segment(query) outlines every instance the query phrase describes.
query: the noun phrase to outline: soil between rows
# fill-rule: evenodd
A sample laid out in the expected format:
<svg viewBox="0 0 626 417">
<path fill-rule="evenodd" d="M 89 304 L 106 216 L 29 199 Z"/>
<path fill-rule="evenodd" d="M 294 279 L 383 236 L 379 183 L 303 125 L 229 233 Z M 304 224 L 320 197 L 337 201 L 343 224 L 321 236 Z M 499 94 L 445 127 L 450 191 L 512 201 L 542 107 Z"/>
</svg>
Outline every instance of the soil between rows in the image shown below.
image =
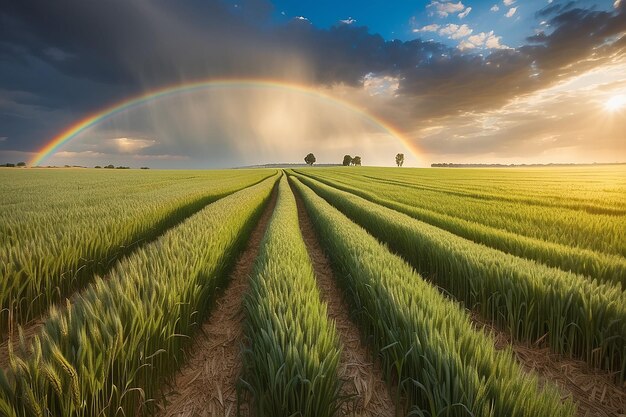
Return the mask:
<svg viewBox="0 0 626 417">
<path fill-rule="evenodd" d="M 475 314 L 471 314 L 472 321 L 477 330 L 489 333 L 494 337 L 496 348 L 500 350 L 510 346 L 517 360 L 526 372 L 537 375 L 541 386 L 547 382 L 557 385 L 561 390 L 563 399 L 571 397 L 578 409 L 577 417 L 615 417 L 626 416 L 626 389 L 617 385 L 609 372 L 590 367 L 586 362 L 580 360 L 568 358 L 562 355 L 551 352 L 549 347 L 528 345 L 520 342 L 512 342 L 508 334 L 482 319 Z"/>
<path fill-rule="evenodd" d="M 334 320 L 343 348 L 339 365 L 339 376 L 345 381 L 342 390 L 344 395 L 353 395 L 354 399 L 344 404 L 340 411 L 340 415 L 366 417 L 392 417 L 396 415 L 396 408 L 383 377 L 383 373 L 378 363 L 372 360 L 373 356 L 367 347 L 361 343 L 360 333 L 357 326 L 350 318 L 348 305 L 342 297 L 342 293 L 336 284 L 331 265 L 318 240 L 314 227 L 298 194 L 294 192 L 297 203 L 300 229 L 313 265 L 318 287 L 323 301 L 327 303 L 329 317 Z"/>
<path fill-rule="evenodd" d="M 216 306 L 194 339 L 183 366 L 176 374 L 173 380 L 163 391 L 164 404 L 160 404 L 161 410 L 157 415 L 161 417 L 208 416 L 235 416 L 237 412 L 237 382 L 242 369 L 241 347 L 243 342 L 243 298 L 249 287 L 249 281 L 260 246 L 276 203 L 277 195 L 277 185 L 258 222 L 252 231 L 245 248 L 237 260 L 228 280 L 228 286 L 216 301 Z"/>
</svg>

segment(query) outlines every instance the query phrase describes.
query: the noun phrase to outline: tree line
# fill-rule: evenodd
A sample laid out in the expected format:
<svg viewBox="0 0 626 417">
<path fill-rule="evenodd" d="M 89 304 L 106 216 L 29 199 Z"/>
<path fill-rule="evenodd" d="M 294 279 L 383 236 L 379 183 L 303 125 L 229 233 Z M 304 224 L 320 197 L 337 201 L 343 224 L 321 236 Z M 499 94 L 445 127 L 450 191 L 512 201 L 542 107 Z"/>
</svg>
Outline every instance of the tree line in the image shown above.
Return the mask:
<svg viewBox="0 0 626 417">
<path fill-rule="evenodd" d="M 344 155 L 342 165 L 345 166 L 362 166 L 362 161 L 361 157 L 357 155 L 353 157 L 349 154 Z M 313 153 L 310 153 L 305 156 L 304 160 L 308 165 L 312 166 L 316 162 L 316 158 Z M 404 153 L 398 153 L 395 158 L 396 165 L 399 167 L 403 166 L 404 160 Z"/>
</svg>

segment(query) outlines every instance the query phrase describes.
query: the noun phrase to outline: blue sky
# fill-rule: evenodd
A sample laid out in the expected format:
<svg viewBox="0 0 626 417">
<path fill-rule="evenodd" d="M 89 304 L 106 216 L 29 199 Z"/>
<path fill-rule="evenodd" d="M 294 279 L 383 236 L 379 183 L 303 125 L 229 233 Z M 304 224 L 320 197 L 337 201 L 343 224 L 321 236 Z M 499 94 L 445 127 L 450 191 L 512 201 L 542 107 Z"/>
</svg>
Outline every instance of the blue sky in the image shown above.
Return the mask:
<svg viewBox="0 0 626 417">
<path fill-rule="evenodd" d="M 466 25 L 472 32 L 468 36 L 492 32 L 503 39 L 500 43 L 516 48 L 524 44 L 527 37 L 533 35 L 537 29 L 550 29 L 545 25 L 540 24 L 547 19 L 534 15 L 541 9 L 551 5 L 553 1 L 543 0 L 503 0 L 417 1 L 384 1 L 380 0 L 360 1 L 305 0 L 299 1 L 278 0 L 274 2 L 274 17 L 278 22 L 304 16 L 314 25 L 327 28 L 342 22 L 351 22 L 351 24 L 367 26 L 372 33 L 379 34 L 388 40 L 397 39 L 405 41 L 417 38 L 436 40 L 451 46 L 457 46 L 466 36 L 450 39 L 450 34 L 438 33 L 450 24 L 459 26 Z M 600 10 L 610 10 L 613 6 L 611 1 L 579 0 L 575 2 L 577 7 L 594 8 Z M 414 32 L 430 25 L 439 25 L 439 31 Z M 237 5 L 237 0 L 232 2 Z"/>
</svg>

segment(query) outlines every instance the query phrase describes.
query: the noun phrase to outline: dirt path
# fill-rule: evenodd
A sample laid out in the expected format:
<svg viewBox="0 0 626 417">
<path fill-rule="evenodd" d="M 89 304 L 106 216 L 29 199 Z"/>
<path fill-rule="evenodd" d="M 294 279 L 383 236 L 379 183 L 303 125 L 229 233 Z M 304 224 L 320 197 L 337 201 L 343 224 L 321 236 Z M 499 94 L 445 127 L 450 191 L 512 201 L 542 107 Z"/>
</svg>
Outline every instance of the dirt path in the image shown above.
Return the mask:
<svg viewBox="0 0 626 417">
<path fill-rule="evenodd" d="M 366 417 L 394 417 L 396 410 L 394 403 L 383 377 L 383 373 L 378 363 L 373 363 L 371 351 L 361 343 L 359 330 L 355 323 L 350 320 L 348 306 L 342 298 L 342 293 L 337 286 L 330 263 L 318 241 L 313 225 L 298 194 L 294 192 L 297 202 L 300 228 L 313 265 L 318 286 L 322 299 L 328 304 L 328 314 L 335 322 L 343 348 L 339 366 L 339 376 L 346 381 L 343 394 L 356 395 L 355 399 L 343 405 L 339 415 Z"/>
<path fill-rule="evenodd" d="M 504 332 L 498 329 L 488 322 L 484 321 L 475 314 L 471 314 L 472 321 L 478 329 L 482 329 L 493 334 L 498 349 L 503 349 L 507 346 L 511 346 L 518 361 L 527 372 L 534 372 L 539 378 L 541 385 L 547 381 L 555 384 L 561 388 L 564 398 L 571 397 L 578 407 L 577 417 L 615 417 L 626 416 L 626 387 L 619 387 L 608 372 L 593 368 L 583 361 L 567 358 L 562 355 L 551 352 L 547 346 L 531 346 L 516 342 L 511 343 L 510 337 Z"/>
<path fill-rule="evenodd" d="M 157 415 L 161 417 L 206 416 L 235 416 L 237 412 L 236 384 L 241 371 L 240 347 L 243 341 L 243 328 L 242 324 L 244 317 L 242 306 L 243 298 L 249 286 L 249 278 L 270 218 L 275 206 L 277 193 L 276 188 L 260 219 L 252 232 L 246 247 L 238 259 L 230 276 L 228 287 L 216 301 L 217 305 L 195 338 L 184 365 L 174 378 L 173 382 L 164 389 L 165 405 L 161 404 L 161 410 Z"/>
</svg>

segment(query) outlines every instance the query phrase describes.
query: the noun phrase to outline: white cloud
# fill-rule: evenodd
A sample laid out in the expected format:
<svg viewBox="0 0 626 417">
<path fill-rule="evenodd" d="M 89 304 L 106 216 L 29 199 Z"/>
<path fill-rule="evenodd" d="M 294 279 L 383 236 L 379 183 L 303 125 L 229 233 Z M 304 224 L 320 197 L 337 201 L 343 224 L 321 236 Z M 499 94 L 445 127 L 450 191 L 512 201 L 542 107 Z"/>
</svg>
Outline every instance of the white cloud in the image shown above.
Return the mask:
<svg viewBox="0 0 626 417">
<path fill-rule="evenodd" d="M 435 24 L 432 24 L 425 26 L 420 29 L 413 29 L 413 32 L 435 32 L 439 30 L 440 26 L 441 25 Z"/>
<path fill-rule="evenodd" d="M 614 4 L 613 5 L 615 9 L 616 7 L 616 9 L 620 7 L 621 1 L 622 0 L 615 0 Z"/>
<path fill-rule="evenodd" d="M 451 39 L 458 39 L 463 38 L 470 35 L 473 31 L 469 26 L 465 24 L 461 25 L 452 24 L 448 24 L 441 29 L 438 33 L 442 36 L 447 36 Z"/>
<path fill-rule="evenodd" d="M 461 19 L 465 18 L 471 11 L 472 9 L 472 7 L 467 7 L 464 12 L 458 14 L 458 17 Z"/>
<path fill-rule="evenodd" d="M 472 49 L 476 48 L 476 45 L 466 40 L 464 40 L 460 42 L 458 46 L 458 49 L 463 50 L 468 49 Z"/>
<path fill-rule="evenodd" d="M 190 156 L 185 155 L 163 154 L 149 154 L 145 155 L 139 154 L 134 156 L 133 154 L 132 159 L 137 160 L 155 160 L 160 161 L 165 160 L 174 161 L 187 160 L 191 159 Z"/>
<path fill-rule="evenodd" d="M 496 4 L 495 4 L 491 7 L 490 11 L 494 12 L 498 12 L 500 9 L 498 5 Z"/>
<path fill-rule="evenodd" d="M 55 157 L 66 158 L 74 158 L 81 157 L 92 158 L 96 158 L 109 155 L 101 152 L 91 151 L 59 151 L 54 154 Z"/>
<path fill-rule="evenodd" d="M 156 142 L 155 140 L 147 139 L 138 139 L 122 137 L 120 138 L 109 139 L 110 143 L 114 146 L 117 151 L 121 153 L 134 153 L 140 150 L 153 146 Z"/>
<path fill-rule="evenodd" d="M 482 32 L 468 37 L 466 41 L 462 42 L 458 47 L 460 49 L 471 49 L 479 47 L 483 48 L 496 49 L 510 49 L 510 47 L 500 43 L 502 37 L 494 35 L 494 31 L 487 32 Z"/>
<path fill-rule="evenodd" d="M 295 19 L 305 21 L 309 21 L 309 19 L 303 16 L 296 16 Z"/>
<path fill-rule="evenodd" d="M 488 35 L 484 31 L 480 33 L 475 35 L 470 36 L 467 41 L 473 44 L 475 47 L 484 45 L 486 39 Z"/>
<path fill-rule="evenodd" d="M 440 17 L 444 18 L 445 17 L 452 13 L 458 13 L 463 12 L 466 8 L 460 0 L 458 3 L 448 2 L 432 1 L 426 8 L 433 8 L 435 13 Z"/>
<path fill-rule="evenodd" d="M 347 18 L 349 19 L 340 20 L 340 23 L 349 25 L 354 23 L 358 21 L 357 20 L 352 18 L 352 17 Z"/>
<path fill-rule="evenodd" d="M 399 80 L 397 77 L 385 76 L 377 76 L 373 73 L 368 73 L 363 79 L 363 84 L 364 88 L 370 96 L 394 96 L 399 88 Z"/>
<path fill-rule="evenodd" d="M 511 48 L 507 46 L 500 43 L 501 38 L 502 37 L 493 35 L 492 31 L 489 36 L 487 38 L 485 42 L 485 46 L 488 48 L 493 49 L 511 49 Z"/>
<path fill-rule="evenodd" d="M 0 138 L 0 142 L 3 142 L 7 140 L 8 138 L 7 136 L 3 136 L 1 137 Z"/>
<path fill-rule="evenodd" d="M 515 3 L 516 0 L 503 0 L 503 4 L 506 6 L 510 6 Z"/>
<path fill-rule="evenodd" d="M 614 87 L 605 83 L 612 78 L 619 83 L 621 91 L 626 92 L 623 82 L 623 75 L 626 65 L 622 64 L 609 70 L 593 71 L 552 87 L 513 99 L 501 108 L 482 112 L 469 112 L 459 116 L 446 119 L 444 124 L 439 121 L 432 124 L 422 123 L 419 131 L 420 145 L 429 154 L 437 154 L 437 159 L 442 160 L 465 157 L 472 162 L 482 158 L 490 162 L 495 158 L 502 158 L 501 163 L 538 163 L 561 162 L 609 162 L 617 160 L 616 155 L 626 155 L 626 143 L 623 139 L 624 122 L 616 117 L 611 123 L 589 123 L 590 119 L 596 120 L 609 117 L 602 105 L 608 92 Z"/>
<path fill-rule="evenodd" d="M 509 11 L 504 15 L 508 18 L 512 17 L 516 12 L 518 8 L 519 7 L 513 7 L 509 9 Z"/>
</svg>

